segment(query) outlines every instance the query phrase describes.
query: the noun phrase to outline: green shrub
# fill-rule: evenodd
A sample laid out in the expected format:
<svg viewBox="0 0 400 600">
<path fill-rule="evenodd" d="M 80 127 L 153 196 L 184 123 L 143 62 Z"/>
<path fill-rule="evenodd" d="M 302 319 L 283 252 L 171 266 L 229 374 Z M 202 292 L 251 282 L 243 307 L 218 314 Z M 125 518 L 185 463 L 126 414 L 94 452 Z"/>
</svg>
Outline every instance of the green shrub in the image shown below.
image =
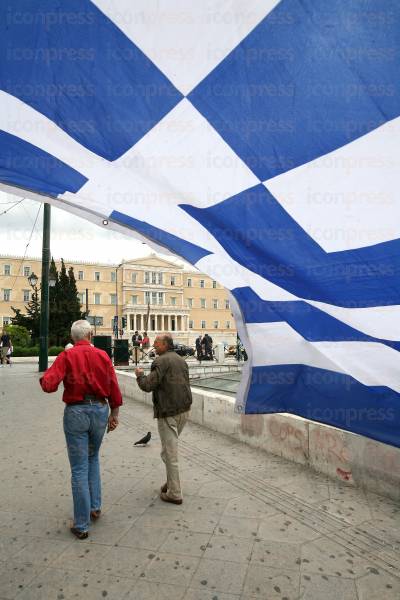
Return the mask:
<svg viewBox="0 0 400 600">
<path fill-rule="evenodd" d="M 13 345 L 13 351 L 12 356 L 15 357 L 23 357 L 38 356 L 39 354 L 39 348 L 38 346 L 28 347 L 24 347 Z"/>
<path fill-rule="evenodd" d="M 31 342 L 31 336 L 29 332 L 25 327 L 18 325 L 6 325 L 5 328 L 6 332 L 10 335 L 13 346 L 24 347 L 28 347 Z"/>
<path fill-rule="evenodd" d="M 13 350 L 12 357 L 26 357 L 39 356 L 39 346 L 28 347 L 24 347 L 13 345 Z M 48 356 L 56 356 L 62 352 L 64 348 L 60 346 L 54 346 L 49 348 L 48 352 Z"/>
<path fill-rule="evenodd" d="M 64 347 L 62 346 L 53 346 L 49 348 L 48 353 L 49 356 L 56 356 L 61 353 L 64 349 Z"/>
</svg>

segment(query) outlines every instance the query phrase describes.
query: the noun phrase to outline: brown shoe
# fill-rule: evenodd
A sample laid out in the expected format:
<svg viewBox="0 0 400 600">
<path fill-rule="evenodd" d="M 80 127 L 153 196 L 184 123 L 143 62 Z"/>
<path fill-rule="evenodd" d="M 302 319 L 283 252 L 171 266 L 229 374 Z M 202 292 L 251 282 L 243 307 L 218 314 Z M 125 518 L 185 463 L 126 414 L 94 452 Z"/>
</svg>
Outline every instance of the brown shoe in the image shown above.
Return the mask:
<svg viewBox="0 0 400 600">
<path fill-rule="evenodd" d="M 71 527 L 70 530 L 72 534 L 80 540 L 83 540 L 88 538 L 88 531 L 84 532 L 79 530 L 74 527 Z"/>
<path fill-rule="evenodd" d="M 182 499 L 176 499 L 172 498 L 165 493 L 163 492 L 161 492 L 160 497 L 161 500 L 165 502 L 172 503 L 177 505 L 181 505 L 183 501 Z"/>
<path fill-rule="evenodd" d="M 168 489 L 168 486 L 166 482 L 161 488 L 161 490 L 160 488 L 161 493 L 166 493 Z"/>
<path fill-rule="evenodd" d="M 99 519 L 101 515 L 101 510 L 95 510 L 97 511 L 92 511 L 90 512 L 90 516 L 91 520 L 95 521 Z"/>
</svg>

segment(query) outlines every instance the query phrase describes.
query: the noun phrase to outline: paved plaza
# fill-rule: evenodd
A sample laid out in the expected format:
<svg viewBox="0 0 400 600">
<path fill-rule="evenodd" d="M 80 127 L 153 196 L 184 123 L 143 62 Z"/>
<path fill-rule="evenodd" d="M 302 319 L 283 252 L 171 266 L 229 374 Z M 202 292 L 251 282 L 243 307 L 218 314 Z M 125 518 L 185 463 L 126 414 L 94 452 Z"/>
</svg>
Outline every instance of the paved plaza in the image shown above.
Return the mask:
<svg viewBox="0 0 400 600">
<path fill-rule="evenodd" d="M 127 402 L 122 409 L 120 426 L 116 432 L 107 435 L 102 450 L 103 494 L 103 517 L 92 527 L 88 541 L 77 541 L 69 532 L 72 508 L 67 457 L 62 429 L 61 393 L 46 395 L 39 389 L 37 367 L 28 363 L 0 369 L 1 414 L 0 427 L 0 600 L 68 600 L 72 599 L 143 600 L 295 600 L 398 600 L 400 596 L 400 507 L 387 499 L 352 488 L 198 426 L 190 424 L 184 432 L 181 443 L 181 467 L 184 490 L 183 506 L 163 504 L 158 497 L 159 486 L 164 482 L 164 469 L 159 457 L 160 449 L 156 425 L 147 406 Z M 145 448 L 134 447 L 132 443 L 149 430 L 154 434 L 151 443 Z"/>
</svg>

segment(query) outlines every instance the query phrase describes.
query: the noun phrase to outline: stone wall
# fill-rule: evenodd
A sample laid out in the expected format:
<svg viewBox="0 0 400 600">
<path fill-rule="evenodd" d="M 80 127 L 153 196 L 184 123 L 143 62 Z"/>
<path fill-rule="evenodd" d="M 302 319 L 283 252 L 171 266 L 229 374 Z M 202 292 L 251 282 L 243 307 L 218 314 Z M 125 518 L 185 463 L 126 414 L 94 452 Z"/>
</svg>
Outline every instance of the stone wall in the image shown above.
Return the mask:
<svg viewBox="0 0 400 600">
<path fill-rule="evenodd" d="M 234 412 L 234 399 L 219 393 L 193 388 L 193 404 L 191 412 L 191 420 L 210 429 L 232 437 L 255 448 L 261 449 L 306 466 L 316 471 L 345 482 L 400 501 L 400 449 L 377 442 L 362 436 L 287 414 L 257 415 L 241 415 Z M 133 374 L 126 372 L 118 372 L 118 378 L 124 398 L 142 402 L 152 406 L 151 395 L 141 391 L 136 384 Z"/>
</svg>

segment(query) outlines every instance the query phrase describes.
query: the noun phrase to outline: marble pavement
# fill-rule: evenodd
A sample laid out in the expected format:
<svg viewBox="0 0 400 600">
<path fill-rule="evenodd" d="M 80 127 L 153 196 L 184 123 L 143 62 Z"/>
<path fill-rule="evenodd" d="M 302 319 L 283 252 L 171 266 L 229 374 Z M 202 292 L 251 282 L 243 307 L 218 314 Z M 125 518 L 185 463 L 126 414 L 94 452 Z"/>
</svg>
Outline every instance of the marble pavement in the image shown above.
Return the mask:
<svg viewBox="0 0 400 600">
<path fill-rule="evenodd" d="M 156 425 L 147 406 L 129 401 L 122 408 L 120 429 L 106 437 L 102 450 L 104 504 L 102 519 L 92 527 L 89 539 L 83 542 L 73 538 L 68 529 L 71 522 L 71 502 L 68 465 L 62 429 L 62 410 L 61 393 L 46 395 L 40 392 L 35 365 L 20 364 L 0 369 L 0 600 L 68 600 L 72 599 L 145 600 L 398 600 L 400 596 L 400 506 L 382 497 L 332 481 L 295 464 L 254 449 L 194 424 L 189 424 L 181 440 L 181 466 L 185 500 L 182 506 L 165 505 L 158 499 L 158 490 L 164 479 Z M 149 447 L 137 448 L 132 443 L 149 430 L 154 433 Z"/>
</svg>

